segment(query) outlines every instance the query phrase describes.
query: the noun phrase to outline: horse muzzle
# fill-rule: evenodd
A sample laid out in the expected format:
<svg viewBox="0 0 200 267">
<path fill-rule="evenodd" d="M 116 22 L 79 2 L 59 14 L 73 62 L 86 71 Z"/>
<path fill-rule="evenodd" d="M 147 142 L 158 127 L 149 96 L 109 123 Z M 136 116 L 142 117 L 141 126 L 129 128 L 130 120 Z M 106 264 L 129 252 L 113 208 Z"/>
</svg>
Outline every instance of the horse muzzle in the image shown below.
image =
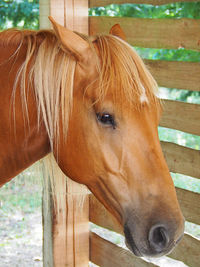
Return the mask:
<svg viewBox="0 0 200 267">
<path fill-rule="evenodd" d="M 155 224 L 151 226 L 148 230 L 134 229 L 135 227 L 131 227 L 130 222 L 124 224 L 124 232 L 127 246 L 136 256 L 141 257 L 159 257 L 170 253 L 175 246 L 179 243 L 182 238 L 184 233 L 183 228 L 180 230 L 178 235 L 176 228 L 172 226 L 171 227 L 166 224 L 160 223 Z"/>
</svg>

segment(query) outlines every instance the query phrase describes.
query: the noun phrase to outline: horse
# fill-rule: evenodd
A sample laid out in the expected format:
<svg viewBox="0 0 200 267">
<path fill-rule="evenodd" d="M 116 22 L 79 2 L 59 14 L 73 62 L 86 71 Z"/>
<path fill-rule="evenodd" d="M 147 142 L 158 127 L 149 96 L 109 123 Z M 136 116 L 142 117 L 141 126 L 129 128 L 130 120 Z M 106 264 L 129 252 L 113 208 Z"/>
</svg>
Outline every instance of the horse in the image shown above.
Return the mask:
<svg viewBox="0 0 200 267">
<path fill-rule="evenodd" d="M 162 111 L 162 106 L 157 94 L 157 84 L 139 56 L 126 41 L 124 32 L 118 24 L 113 26 L 108 34 L 93 36 L 87 36 L 70 30 L 58 24 L 54 19 L 50 17 L 53 29 L 36 31 L 22 30 L 7 30 L 0 33 L 0 119 L 0 185 L 4 184 L 28 167 L 51 153 L 62 172 L 76 182 L 86 185 L 99 201 L 104 205 L 123 227 L 127 246 L 138 257 L 150 257 L 159 256 L 169 253 L 182 238 L 184 230 L 184 218 L 180 209 L 172 179 L 161 149 L 157 129 Z"/>
</svg>

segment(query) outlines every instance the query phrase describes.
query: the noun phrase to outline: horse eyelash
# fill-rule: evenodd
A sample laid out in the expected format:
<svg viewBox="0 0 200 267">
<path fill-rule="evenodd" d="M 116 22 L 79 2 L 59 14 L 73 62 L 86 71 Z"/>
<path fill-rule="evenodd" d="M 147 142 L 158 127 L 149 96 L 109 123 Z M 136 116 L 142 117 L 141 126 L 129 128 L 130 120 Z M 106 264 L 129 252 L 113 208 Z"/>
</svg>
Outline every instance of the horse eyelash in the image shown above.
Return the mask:
<svg viewBox="0 0 200 267">
<path fill-rule="evenodd" d="M 112 117 L 112 121 L 110 125 L 111 125 L 113 129 L 116 129 L 116 123 L 114 117 L 114 115 L 110 114 L 107 112 L 97 112 L 96 115 L 97 119 L 101 124 L 105 124 L 106 126 L 106 123 L 103 123 L 100 119 L 102 115 L 106 115 L 106 114 L 111 116 Z"/>
</svg>

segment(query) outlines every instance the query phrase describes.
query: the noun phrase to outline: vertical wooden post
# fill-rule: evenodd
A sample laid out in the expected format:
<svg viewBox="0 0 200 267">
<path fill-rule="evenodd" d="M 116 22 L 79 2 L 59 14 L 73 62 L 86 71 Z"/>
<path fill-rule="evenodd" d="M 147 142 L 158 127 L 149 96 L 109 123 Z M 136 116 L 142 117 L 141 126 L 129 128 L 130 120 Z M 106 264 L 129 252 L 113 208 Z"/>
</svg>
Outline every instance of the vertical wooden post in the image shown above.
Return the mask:
<svg viewBox="0 0 200 267">
<path fill-rule="evenodd" d="M 88 190 L 83 186 L 76 183 L 65 177 L 63 180 L 63 191 L 61 194 L 62 202 L 65 207 L 64 211 L 57 214 L 53 208 L 51 197 L 50 193 L 42 198 L 47 200 L 52 208 L 50 212 L 46 212 L 47 207 L 45 201 L 43 207 L 43 220 L 44 232 L 43 253 L 44 267 L 62 267 L 67 266 L 72 267 L 88 267 L 89 259 L 89 203 Z M 49 28 L 50 26 L 48 19 L 48 15 L 51 15 L 56 21 L 72 30 L 87 34 L 88 34 L 88 0 L 40 0 L 40 28 Z"/>
<path fill-rule="evenodd" d="M 58 214 L 54 212 L 53 217 L 52 231 L 53 235 L 52 237 L 53 249 L 53 258 L 54 266 L 59 267 L 65 266 L 74 267 L 88 267 L 89 259 L 89 204 L 88 191 L 85 187 L 74 182 L 67 177 L 63 177 L 63 192 L 61 192 L 62 201 L 65 207 L 64 212 L 59 212 Z"/>
</svg>

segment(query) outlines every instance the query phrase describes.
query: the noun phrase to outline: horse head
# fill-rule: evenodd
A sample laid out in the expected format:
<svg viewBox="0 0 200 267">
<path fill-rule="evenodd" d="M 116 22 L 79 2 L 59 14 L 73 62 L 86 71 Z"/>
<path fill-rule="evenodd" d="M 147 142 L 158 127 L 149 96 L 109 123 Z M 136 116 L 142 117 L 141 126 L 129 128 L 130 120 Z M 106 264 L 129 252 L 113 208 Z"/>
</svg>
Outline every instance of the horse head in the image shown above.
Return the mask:
<svg viewBox="0 0 200 267">
<path fill-rule="evenodd" d="M 138 256 L 158 256 L 168 253 L 182 237 L 184 228 L 184 219 L 181 213 L 172 179 L 161 149 L 157 130 L 162 110 L 160 102 L 156 95 L 156 83 L 138 55 L 124 40 L 124 34 L 119 25 L 113 27 L 108 35 L 97 36 L 88 39 L 61 26 L 51 18 L 54 29 L 62 50 L 74 57 L 75 69 L 73 83 L 73 91 L 71 109 L 68 122 L 67 136 L 60 129 L 59 140 L 54 153 L 58 164 L 64 173 L 77 182 L 85 184 L 108 210 L 115 216 L 124 229 L 127 246 Z M 61 119 L 60 125 L 62 129 L 63 123 Z"/>
</svg>

